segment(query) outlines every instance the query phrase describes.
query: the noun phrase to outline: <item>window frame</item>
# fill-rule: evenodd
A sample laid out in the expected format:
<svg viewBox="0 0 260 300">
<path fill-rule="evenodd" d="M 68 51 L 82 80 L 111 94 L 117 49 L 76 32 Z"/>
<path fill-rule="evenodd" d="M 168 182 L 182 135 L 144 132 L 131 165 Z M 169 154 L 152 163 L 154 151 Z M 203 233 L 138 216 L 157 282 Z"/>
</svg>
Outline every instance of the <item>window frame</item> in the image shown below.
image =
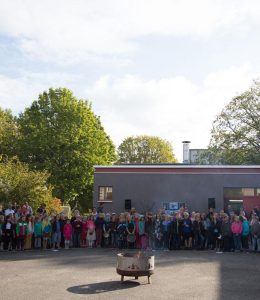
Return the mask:
<svg viewBox="0 0 260 300">
<path fill-rule="evenodd" d="M 96 202 L 101 203 L 112 203 L 113 201 L 113 186 L 105 186 L 101 185 L 103 186 L 98 186 L 98 201 Z M 102 200 L 100 199 L 101 189 L 103 188 L 105 189 L 104 192 L 104 199 Z M 111 188 L 111 192 L 108 193 L 111 193 L 111 199 L 108 199 L 106 196 L 108 192 L 106 189 L 110 189 L 108 188 Z"/>
</svg>

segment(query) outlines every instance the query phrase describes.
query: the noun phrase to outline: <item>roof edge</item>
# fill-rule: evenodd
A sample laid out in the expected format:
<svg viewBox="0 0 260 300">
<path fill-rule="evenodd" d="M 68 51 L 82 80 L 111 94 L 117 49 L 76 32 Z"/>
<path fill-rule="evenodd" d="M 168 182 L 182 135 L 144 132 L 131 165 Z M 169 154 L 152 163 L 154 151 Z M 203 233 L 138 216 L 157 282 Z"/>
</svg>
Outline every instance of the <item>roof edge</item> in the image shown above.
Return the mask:
<svg viewBox="0 0 260 300">
<path fill-rule="evenodd" d="M 145 165 L 147 164 L 134 165 L 128 164 L 130 165 L 124 164 L 126 165 L 94 165 L 95 170 L 96 169 L 103 168 L 101 169 L 108 168 L 116 169 L 133 168 L 131 169 L 145 168 L 149 169 L 150 168 L 154 168 L 163 169 L 161 168 L 168 169 L 174 169 L 174 168 L 178 169 L 182 168 L 183 169 L 194 169 L 192 168 L 201 169 L 213 169 L 211 168 L 220 169 L 226 169 L 224 168 L 233 169 L 242 169 L 240 168 L 249 169 L 256 169 L 260 168 L 260 165 L 202 165 L 174 164 L 161 165 L 155 164 Z"/>
</svg>

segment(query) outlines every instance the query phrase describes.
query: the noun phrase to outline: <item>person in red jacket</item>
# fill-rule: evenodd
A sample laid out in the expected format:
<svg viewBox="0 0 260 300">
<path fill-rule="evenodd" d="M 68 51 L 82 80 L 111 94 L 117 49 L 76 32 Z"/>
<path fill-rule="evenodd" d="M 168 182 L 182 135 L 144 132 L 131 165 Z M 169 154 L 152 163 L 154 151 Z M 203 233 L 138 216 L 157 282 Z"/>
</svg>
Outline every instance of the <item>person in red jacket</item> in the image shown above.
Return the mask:
<svg viewBox="0 0 260 300">
<path fill-rule="evenodd" d="M 242 227 L 242 223 L 239 218 L 239 216 L 235 216 L 234 221 L 231 226 L 231 228 L 233 235 L 235 251 L 237 251 L 237 252 L 241 250 L 241 241 Z"/>
<path fill-rule="evenodd" d="M 72 237 L 72 224 L 71 226 L 70 221 L 71 220 L 67 219 L 63 229 L 63 234 L 65 242 L 65 249 L 69 249 L 70 242 Z"/>
</svg>

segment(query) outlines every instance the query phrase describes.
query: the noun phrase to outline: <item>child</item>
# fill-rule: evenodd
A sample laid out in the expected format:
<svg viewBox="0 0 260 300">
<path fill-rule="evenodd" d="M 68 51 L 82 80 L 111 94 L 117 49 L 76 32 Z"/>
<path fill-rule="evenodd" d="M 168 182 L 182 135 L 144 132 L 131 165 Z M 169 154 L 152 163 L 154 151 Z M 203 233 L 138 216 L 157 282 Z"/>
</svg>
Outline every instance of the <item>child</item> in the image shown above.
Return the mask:
<svg viewBox="0 0 260 300">
<path fill-rule="evenodd" d="M 83 217 L 82 224 L 81 240 L 81 245 L 82 247 L 86 247 L 86 243 L 87 227 L 87 217 Z"/>
<path fill-rule="evenodd" d="M 74 238 L 74 242 L 73 240 L 74 246 L 75 248 L 79 248 L 80 246 L 80 238 L 82 230 L 82 223 L 79 215 L 77 215 L 75 220 L 72 225 L 73 226 Z"/>
<path fill-rule="evenodd" d="M 60 215 L 57 215 L 54 219 L 52 225 L 52 235 L 53 248 L 54 250 L 57 245 L 58 250 L 60 248 L 61 238 L 62 223 L 60 219 Z"/>
<path fill-rule="evenodd" d="M 252 216 L 251 226 L 250 233 L 251 231 L 252 241 L 252 251 L 256 251 L 260 252 L 260 229 L 259 218 L 255 215 Z"/>
<path fill-rule="evenodd" d="M 25 243 L 25 249 L 31 249 L 32 245 L 32 239 L 34 227 L 33 221 L 31 216 L 29 214 L 26 218 L 27 224 L 27 233 Z"/>
<path fill-rule="evenodd" d="M 185 249 L 192 249 L 192 223 L 189 217 L 189 213 L 187 212 L 185 212 L 184 215 L 184 219 L 182 225 L 182 232 L 184 243 Z"/>
<path fill-rule="evenodd" d="M 127 245 L 129 249 L 133 249 L 135 246 L 135 241 L 136 237 L 135 230 L 134 216 L 128 215 L 127 216 L 126 230 L 127 232 Z"/>
<path fill-rule="evenodd" d="M 51 236 L 52 228 L 51 224 L 49 220 L 49 217 L 46 215 L 43 220 L 42 224 L 43 240 L 43 249 L 47 250 L 48 244 L 50 245 L 51 243 Z"/>
<path fill-rule="evenodd" d="M 18 250 L 23 251 L 24 251 L 25 241 L 27 233 L 27 225 L 26 220 L 24 215 L 22 215 L 19 222 L 17 224 L 16 228 L 17 242 L 17 246 Z"/>
<path fill-rule="evenodd" d="M 152 250 L 154 247 L 154 227 L 153 216 L 151 212 L 149 212 L 146 217 L 145 224 L 145 233 L 147 237 L 148 246 L 149 250 Z"/>
<path fill-rule="evenodd" d="M 145 216 L 141 215 L 139 220 L 138 222 L 139 236 L 140 244 L 140 248 L 143 250 L 147 248 L 147 241 L 145 233 L 145 224 L 144 217 Z"/>
<path fill-rule="evenodd" d="M 156 217 L 154 223 L 154 228 L 155 244 L 155 248 L 157 249 L 161 249 L 163 245 L 163 236 L 162 221 L 159 215 L 156 215 Z"/>
<path fill-rule="evenodd" d="M 117 246 L 117 226 L 118 224 L 116 214 L 112 214 L 111 219 L 110 225 L 111 233 L 111 244 L 112 248 L 116 248 Z"/>
<path fill-rule="evenodd" d="M 94 216 L 92 214 L 87 221 L 87 239 L 88 247 L 92 248 L 96 240 L 95 224 L 94 220 Z"/>
<path fill-rule="evenodd" d="M 105 221 L 103 225 L 103 234 L 104 240 L 103 238 L 104 243 L 104 247 L 108 247 L 109 246 L 110 236 L 111 229 L 110 226 L 110 214 L 106 214 Z"/>
<path fill-rule="evenodd" d="M 67 219 L 63 229 L 63 234 L 65 242 L 65 249 L 69 249 L 70 243 L 72 236 L 72 224 L 71 226 L 70 221 L 71 220 Z"/>
<path fill-rule="evenodd" d="M 6 219 L 6 220 L 2 227 L 3 238 L 4 246 L 4 250 L 8 250 L 11 251 L 12 249 L 12 241 L 14 232 L 13 231 L 13 225 L 11 221 L 11 216 L 7 216 Z"/>
<path fill-rule="evenodd" d="M 34 231 L 34 245 L 35 249 L 40 249 L 41 247 L 42 231 L 42 223 L 40 218 L 38 217 L 35 218 Z"/>
<path fill-rule="evenodd" d="M 249 240 L 250 226 L 248 221 L 245 216 L 241 216 L 240 219 L 242 223 L 242 237 L 241 235 L 242 246 L 243 250 L 248 251 L 249 247 Z"/>
<path fill-rule="evenodd" d="M 121 249 L 125 248 L 126 244 L 125 238 L 126 240 L 126 222 L 125 217 L 122 213 L 119 217 L 119 221 L 117 229 L 118 242 L 118 246 L 120 250 Z"/>
<path fill-rule="evenodd" d="M 231 226 L 231 231 L 232 229 L 234 243 L 235 251 L 237 252 L 241 250 L 241 238 L 242 228 L 242 224 L 239 219 L 239 216 L 235 216 L 234 221 Z"/>
</svg>

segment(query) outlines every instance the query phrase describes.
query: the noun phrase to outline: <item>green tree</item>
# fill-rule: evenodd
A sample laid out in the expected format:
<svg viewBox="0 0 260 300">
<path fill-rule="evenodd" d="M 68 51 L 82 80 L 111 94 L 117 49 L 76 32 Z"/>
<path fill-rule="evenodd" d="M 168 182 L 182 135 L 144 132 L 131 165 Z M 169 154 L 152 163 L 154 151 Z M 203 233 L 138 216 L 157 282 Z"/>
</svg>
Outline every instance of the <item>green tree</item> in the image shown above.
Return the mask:
<svg viewBox="0 0 260 300">
<path fill-rule="evenodd" d="M 26 163 L 22 163 L 16 158 L 8 159 L 4 158 L 0 158 L 0 198 L 2 202 L 6 203 L 11 202 L 15 202 L 20 205 L 25 203 L 27 201 L 35 210 L 42 202 L 49 203 L 52 199 L 52 188 L 47 186 L 48 172 L 31 171 Z"/>
<path fill-rule="evenodd" d="M 222 111 L 217 117 L 213 124 L 213 128 L 211 133 L 211 137 L 208 154 L 209 159 L 211 163 L 222 164 L 260 164 L 260 81 L 256 81 L 249 89 L 238 96 L 233 98 L 231 101 Z"/>
<path fill-rule="evenodd" d="M 137 137 L 132 136 L 127 138 L 122 142 L 118 148 L 118 163 L 132 163 L 137 164 L 148 163 L 146 164 L 153 163 L 176 163 L 177 161 L 173 152 L 171 144 L 167 141 L 155 136 L 149 136 L 144 135 L 140 136 L 135 136 Z"/>
<path fill-rule="evenodd" d="M 6 155 L 10 157 L 17 154 L 16 153 L 17 149 L 16 148 L 16 143 L 18 135 L 18 127 L 15 119 L 12 115 L 11 111 L 9 110 L 4 110 L 0 108 L 0 154 L 2 155 Z"/>
<path fill-rule="evenodd" d="M 115 159 L 115 149 L 112 142 L 102 126 L 99 118 L 92 111 L 91 105 L 87 101 L 79 100 L 74 96 L 70 90 L 63 88 L 58 89 L 49 89 L 49 91 L 39 95 L 38 100 L 33 102 L 31 106 L 24 111 L 18 118 L 18 123 L 20 127 L 19 152 L 21 159 L 29 164 L 32 169 L 41 170 L 46 170 L 50 173 L 49 182 L 54 186 L 54 196 L 59 198 L 66 203 L 71 203 L 78 198 L 81 200 L 81 204 L 85 207 L 89 205 L 92 199 L 94 164 L 111 164 Z"/>
</svg>

